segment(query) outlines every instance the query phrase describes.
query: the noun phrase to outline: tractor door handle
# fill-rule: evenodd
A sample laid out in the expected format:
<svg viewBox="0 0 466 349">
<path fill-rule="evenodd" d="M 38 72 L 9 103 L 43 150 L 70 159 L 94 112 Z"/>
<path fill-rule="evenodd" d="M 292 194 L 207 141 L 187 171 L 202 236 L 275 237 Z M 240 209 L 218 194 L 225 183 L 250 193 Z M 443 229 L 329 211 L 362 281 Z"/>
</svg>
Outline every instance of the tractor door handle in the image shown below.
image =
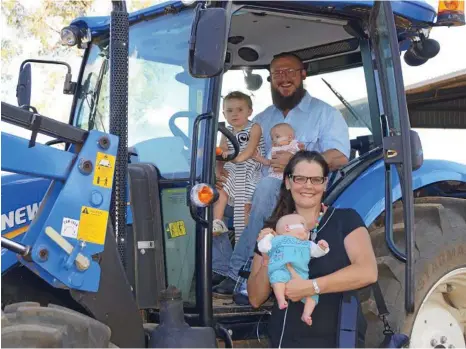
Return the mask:
<svg viewBox="0 0 466 349">
<path fill-rule="evenodd" d="M 197 163 L 198 143 L 198 137 L 200 121 L 207 120 L 214 118 L 212 113 L 205 113 L 199 115 L 195 120 L 193 126 L 193 133 L 191 155 L 191 163 L 190 178 L 188 192 L 188 200 L 190 208 L 190 213 L 193 219 L 202 225 L 207 226 L 208 222 L 197 213 L 197 208 L 190 198 L 191 189 L 195 186 L 196 182 Z M 199 179 L 202 181 L 202 178 Z"/>
</svg>

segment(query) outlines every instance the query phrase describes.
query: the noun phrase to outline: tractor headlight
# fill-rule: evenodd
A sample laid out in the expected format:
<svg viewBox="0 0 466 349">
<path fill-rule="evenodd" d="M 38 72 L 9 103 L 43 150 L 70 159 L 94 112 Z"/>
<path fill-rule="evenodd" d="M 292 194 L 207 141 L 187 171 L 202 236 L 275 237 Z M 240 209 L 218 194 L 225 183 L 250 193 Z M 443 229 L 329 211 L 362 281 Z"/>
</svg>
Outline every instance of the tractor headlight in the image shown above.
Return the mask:
<svg viewBox="0 0 466 349">
<path fill-rule="evenodd" d="M 62 45 L 70 46 L 74 46 L 78 43 L 79 35 L 79 30 L 77 27 L 73 26 L 69 26 L 62 29 L 60 34 L 61 40 Z"/>
<path fill-rule="evenodd" d="M 60 36 L 62 45 L 69 46 L 71 47 L 76 45 L 80 48 L 86 48 L 88 44 L 91 40 L 91 32 L 88 28 L 86 29 L 81 29 L 75 26 L 69 26 L 61 29 Z"/>
</svg>

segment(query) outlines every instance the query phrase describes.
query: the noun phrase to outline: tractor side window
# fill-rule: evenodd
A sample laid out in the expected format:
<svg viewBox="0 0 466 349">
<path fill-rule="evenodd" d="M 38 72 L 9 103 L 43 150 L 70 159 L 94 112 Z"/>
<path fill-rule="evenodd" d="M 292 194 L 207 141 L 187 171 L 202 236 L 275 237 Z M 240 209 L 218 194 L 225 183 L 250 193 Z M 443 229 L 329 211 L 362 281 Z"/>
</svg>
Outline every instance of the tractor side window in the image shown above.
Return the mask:
<svg viewBox="0 0 466 349">
<path fill-rule="evenodd" d="M 384 7 L 381 6 L 375 19 L 376 32 L 377 34 L 372 36 L 374 43 L 374 50 L 380 61 L 380 69 L 378 69 L 379 79 L 382 88 L 386 95 L 381 106 L 381 113 L 387 115 L 389 126 L 392 132 L 399 133 L 401 128 L 400 123 L 400 118 L 399 95 L 400 91 L 397 90 L 394 64 L 394 60 L 392 54 L 389 29 L 385 16 Z M 402 78 L 400 73 L 399 78 Z M 403 85 L 402 80 L 400 85 Z"/>
<path fill-rule="evenodd" d="M 193 122 L 197 116 L 205 111 L 205 91 L 208 80 L 190 77 L 188 70 L 188 45 L 193 15 L 193 11 L 183 11 L 177 14 L 168 15 L 149 21 L 142 21 L 131 26 L 129 34 L 129 75 L 128 98 L 128 146 L 137 153 L 137 157 L 132 157 L 132 161 L 146 162 L 155 164 L 165 179 L 189 178 L 190 160 Z M 109 43 L 108 39 L 97 39 L 93 43 L 85 69 L 75 116 L 77 126 L 87 129 L 96 129 L 109 132 L 110 84 L 110 74 L 108 61 Z"/>
</svg>

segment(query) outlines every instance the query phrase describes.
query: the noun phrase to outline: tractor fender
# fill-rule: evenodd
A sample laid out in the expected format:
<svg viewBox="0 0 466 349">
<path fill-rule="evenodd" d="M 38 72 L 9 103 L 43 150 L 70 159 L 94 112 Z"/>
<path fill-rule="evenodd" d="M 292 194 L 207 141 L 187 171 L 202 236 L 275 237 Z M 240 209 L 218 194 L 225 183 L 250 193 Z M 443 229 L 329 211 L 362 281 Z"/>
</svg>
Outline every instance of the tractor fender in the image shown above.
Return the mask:
<svg viewBox="0 0 466 349">
<path fill-rule="evenodd" d="M 385 166 L 383 160 L 379 160 L 366 170 L 351 184 L 342 193 L 331 206 L 346 208 L 353 208 L 360 214 L 367 227 L 385 210 Z M 433 183 L 445 181 L 455 181 L 466 182 L 466 165 L 444 160 L 425 160 L 422 166 L 417 170 L 413 172 L 413 191 Z M 393 166 L 392 177 L 392 191 L 393 203 L 401 198 L 401 189 L 397 172 Z"/>
</svg>

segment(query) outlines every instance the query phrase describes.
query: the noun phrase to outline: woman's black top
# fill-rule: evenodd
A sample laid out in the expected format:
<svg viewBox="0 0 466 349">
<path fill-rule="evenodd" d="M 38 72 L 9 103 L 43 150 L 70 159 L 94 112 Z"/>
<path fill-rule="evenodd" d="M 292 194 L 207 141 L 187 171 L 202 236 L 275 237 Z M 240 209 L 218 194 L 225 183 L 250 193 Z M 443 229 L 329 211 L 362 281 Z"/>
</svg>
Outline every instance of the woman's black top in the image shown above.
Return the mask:
<svg viewBox="0 0 466 349">
<path fill-rule="evenodd" d="M 337 347 L 337 334 L 341 293 L 319 294 L 319 301 L 312 315 L 313 323 L 310 327 L 300 319 L 304 308 L 304 303 L 300 301 L 296 302 L 288 301 L 288 308 L 285 327 L 284 322 L 285 310 L 279 310 L 275 301 L 268 328 L 270 343 L 271 347 L 278 347 L 283 332 L 281 347 Z M 319 258 L 312 258 L 309 264 L 309 279 L 328 275 L 351 264 L 345 249 L 344 242 L 345 237 L 354 230 L 365 225 L 359 214 L 354 210 L 329 207 L 321 220 L 320 227 L 317 235 L 316 242 L 323 239 L 328 242 L 330 250 L 328 254 Z M 261 254 L 258 250 L 256 245 L 255 253 Z"/>
</svg>

